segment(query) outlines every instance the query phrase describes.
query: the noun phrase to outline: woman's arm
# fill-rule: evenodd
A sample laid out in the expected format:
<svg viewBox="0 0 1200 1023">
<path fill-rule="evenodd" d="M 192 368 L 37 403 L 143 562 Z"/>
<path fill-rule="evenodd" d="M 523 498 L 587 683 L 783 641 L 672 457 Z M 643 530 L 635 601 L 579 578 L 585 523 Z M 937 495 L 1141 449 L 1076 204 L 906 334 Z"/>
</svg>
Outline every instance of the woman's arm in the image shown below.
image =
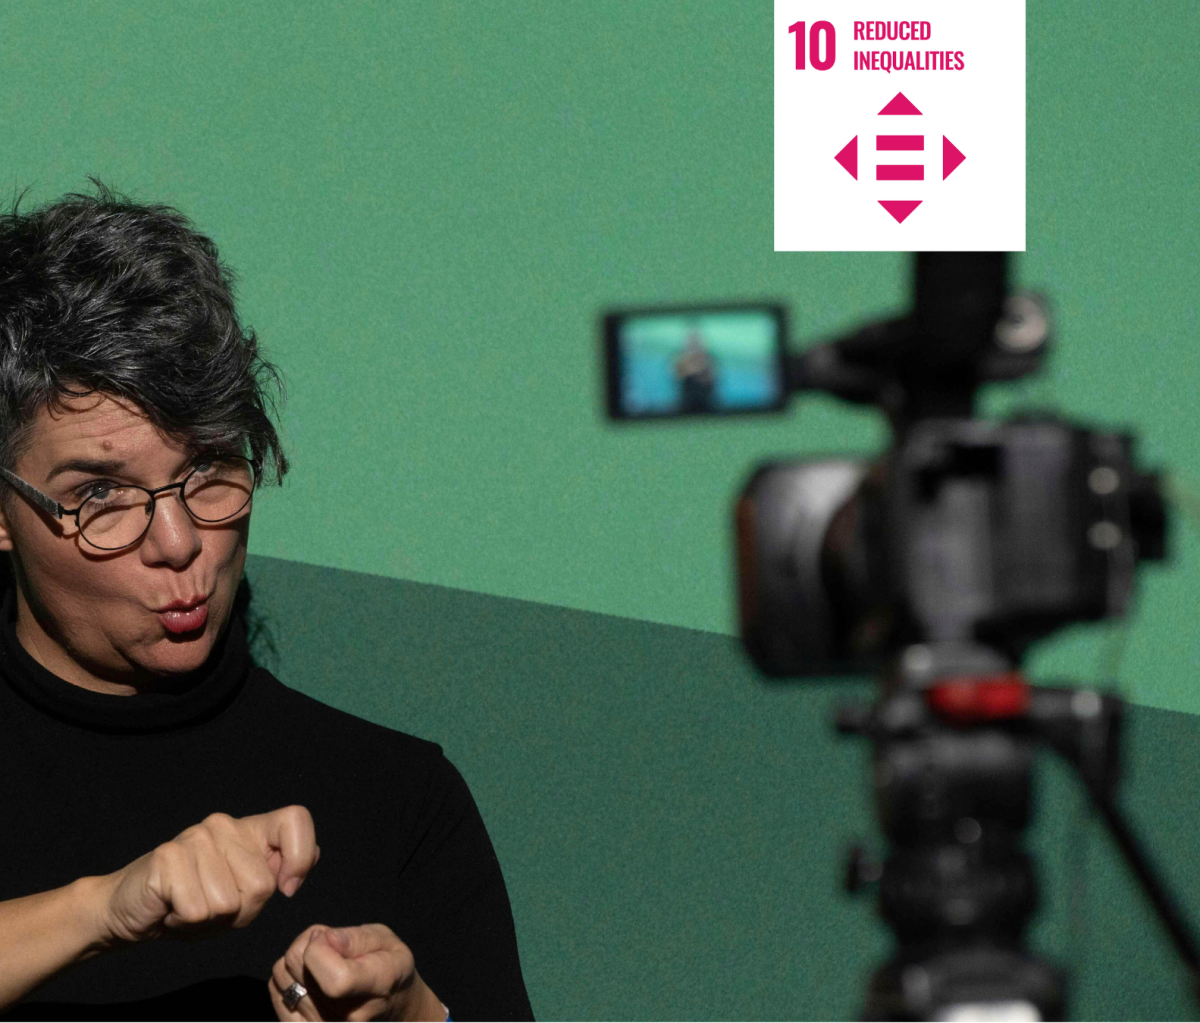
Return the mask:
<svg viewBox="0 0 1200 1023">
<path fill-rule="evenodd" d="M 83 877 L 61 888 L 0 902 L 0 1009 L 8 1008 L 55 974 L 76 962 L 93 957 L 108 948 L 108 935 L 102 923 L 102 910 L 108 896 L 101 877 Z"/>
<path fill-rule="evenodd" d="M 414 829 L 422 836 L 400 873 L 394 930 L 411 950 L 422 979 L 447 1007 L 453 1019 L 534 1020 L 533 1013 L 523 979 L 512 912 L 498 860 L 479 811 L 462 776 L 448 759 L 437 757 L 421 817 Z"/>
<path fill-rule="evenodd" d="M 290 806 L 265 814 L 236 819 L 218 812 L 112 874 L 81 878 L 61 888 L 0 902 L 0 1010 L 11 1006 L 59 971 L 108 950 L 163 935 L 213 931 L 212 923 L 234 929 L 249 925 L 277 889 L 292 897 L 319 857 L 311 814 L 303 806 Z"/>
</svg>

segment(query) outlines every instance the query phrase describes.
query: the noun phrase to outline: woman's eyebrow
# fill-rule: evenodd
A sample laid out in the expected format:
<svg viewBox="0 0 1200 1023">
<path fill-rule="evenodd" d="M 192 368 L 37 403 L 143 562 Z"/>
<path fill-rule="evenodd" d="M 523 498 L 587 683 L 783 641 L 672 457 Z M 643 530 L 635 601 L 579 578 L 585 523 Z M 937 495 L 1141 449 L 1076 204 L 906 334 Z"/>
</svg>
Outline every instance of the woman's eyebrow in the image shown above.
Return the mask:
<svg viewBox="0 0 1200 1023">
<path fill-rule="evenodd" d="M 119 459 L 100 460 L 96 459 L 74 458 L 63 462 L 54 467 L 47 476 L 45 481 L 46 485 L 54 478 L 63 473 L 73 471 L 91 474 L 104 475 L 120 475 L 124 473 L 127 463 Z M 196 456 L 190 454 L 182 460 L 176 474 Z"/>
<path fill-rule="evenodd" d="M 62 473 L 72 471 L 97 474 L 121 474 L 127 465 L 123 460 L 103 460 L 83 459 L 75 458 L 61 463 L 51 470 L 44 482 L 49 483 L 53 478 Z"/>
</svg>

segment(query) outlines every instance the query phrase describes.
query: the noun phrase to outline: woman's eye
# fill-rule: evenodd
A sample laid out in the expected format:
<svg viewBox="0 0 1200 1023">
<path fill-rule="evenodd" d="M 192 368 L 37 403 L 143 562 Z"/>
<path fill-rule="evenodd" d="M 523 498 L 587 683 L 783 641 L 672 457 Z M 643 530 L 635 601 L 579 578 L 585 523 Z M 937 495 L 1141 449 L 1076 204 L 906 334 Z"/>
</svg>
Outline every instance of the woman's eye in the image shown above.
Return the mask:
<svg viewBox="0 0 1200 1023">
<path fill-rule="evenodd" d="M 80 498 L 84 500 L 95 498 L 103 498 L 117 485 L 110 482 L 104 481 L 92 481 L 82 487 L 77 493 Z"/>
</svg>

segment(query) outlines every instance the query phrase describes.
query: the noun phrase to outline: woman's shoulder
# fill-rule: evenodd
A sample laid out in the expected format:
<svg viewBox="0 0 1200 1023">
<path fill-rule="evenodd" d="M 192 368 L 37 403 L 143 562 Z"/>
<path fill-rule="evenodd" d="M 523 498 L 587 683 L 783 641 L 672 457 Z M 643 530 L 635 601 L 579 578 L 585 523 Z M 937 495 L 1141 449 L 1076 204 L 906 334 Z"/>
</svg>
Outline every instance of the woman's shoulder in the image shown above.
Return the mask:
<svg viewBox="0 0 1200 1023">
<path fill-rule="evenodd" d="M 360 759 L 373 753 L 422 765 L 424 769 L 440 773 L 450 766 L 438 743 L 366 718 L 332 705 L 286 684 L 266 668 L 254 667 L 251 672 L 248 689 L 249 701 L 244 711 L 261 722 L 269 722 L 274 731 L 288 734 L 290 743 L 310 742 L 327 753 L 340 746 Z"/>
</svg>

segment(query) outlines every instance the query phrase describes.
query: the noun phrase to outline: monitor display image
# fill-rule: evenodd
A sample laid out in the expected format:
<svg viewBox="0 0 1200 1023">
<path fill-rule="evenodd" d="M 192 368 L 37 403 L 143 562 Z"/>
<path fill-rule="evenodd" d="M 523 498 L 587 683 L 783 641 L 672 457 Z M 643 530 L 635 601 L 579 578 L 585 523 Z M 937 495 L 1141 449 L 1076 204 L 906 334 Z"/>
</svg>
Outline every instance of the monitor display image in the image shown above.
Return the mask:
<svg viewBox="0 0 1200 1023">
<path fill-rule="evenodd" d="M 784 398 L 781 321 L 777 310 L 767 308 L 676 313 L 644 313 L 621 315 L 610 330 L 617 357 L 619 415 L 630 417 L 755 411 L 780 408 Z"/>
</svg>

